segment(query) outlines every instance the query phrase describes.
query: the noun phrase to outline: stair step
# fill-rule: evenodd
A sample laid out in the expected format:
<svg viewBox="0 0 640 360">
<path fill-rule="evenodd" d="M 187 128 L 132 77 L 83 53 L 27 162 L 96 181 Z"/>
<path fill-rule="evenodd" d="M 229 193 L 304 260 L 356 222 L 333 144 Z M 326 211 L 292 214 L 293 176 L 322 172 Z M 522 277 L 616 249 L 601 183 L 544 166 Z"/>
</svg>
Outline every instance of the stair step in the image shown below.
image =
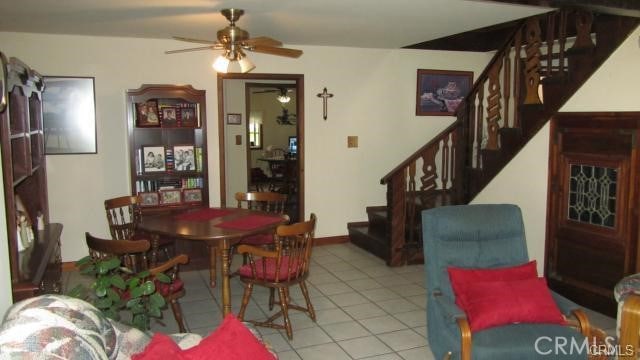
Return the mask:
<svg viewBox="0 0 640 360">
<path fill-rule="evenodd" d="M 367 223 L 350 223 L 347 225 L 351 243 L 381 258 L 386 261 L 388 261 L 390 252 L 388 239 L 384 236 L 374 231 L 370 231 L 369 224 Z"/>
<path fill-rule="evenodd" d="M 387 214 L 387 206 L 372 206 L 366 208 L 366 210 L 369 222 L 369 226 L 371 230 L 378 233 L 382 235 L 386 235 L 388 227 Z"/>
</svg>

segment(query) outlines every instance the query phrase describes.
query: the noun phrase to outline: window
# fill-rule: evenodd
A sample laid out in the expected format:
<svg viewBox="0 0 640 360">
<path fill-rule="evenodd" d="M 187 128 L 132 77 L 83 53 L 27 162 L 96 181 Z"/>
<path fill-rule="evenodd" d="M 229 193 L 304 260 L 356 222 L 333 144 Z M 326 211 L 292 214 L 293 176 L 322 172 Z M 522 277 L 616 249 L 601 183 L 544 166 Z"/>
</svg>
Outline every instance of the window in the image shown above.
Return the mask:
<svg viewBox="0 0 640 360">
<path fill-rule="evenodd" d="M 251 112 L 250 116 L 249 125 L 249 143 L 251 149 L 262 149 L 263 146 L 262 143 L 263 136 L 262 131 L 262 116 L 261 112 Z"/>
</svg>

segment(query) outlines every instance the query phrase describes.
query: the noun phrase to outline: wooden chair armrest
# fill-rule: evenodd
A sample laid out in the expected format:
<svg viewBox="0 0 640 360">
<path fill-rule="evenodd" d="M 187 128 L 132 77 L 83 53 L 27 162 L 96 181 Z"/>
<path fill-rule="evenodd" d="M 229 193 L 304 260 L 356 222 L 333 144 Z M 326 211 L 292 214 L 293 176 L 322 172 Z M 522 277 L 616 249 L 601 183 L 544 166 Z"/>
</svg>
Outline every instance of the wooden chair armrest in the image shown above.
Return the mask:
<svg viewBox="0 0 640 360">
<path fill-rule="evenodd" d="M 630 360 L 636 358 L 640 342 L 640 295 L 630 294 L 624 298 L 620 317 L 621 321 L 620 328 L 620 336 L 619 343 L 621 354 L 618 359 Z"/>
<path fill-rule="evenodd" d="M 277 251 L 273 251 L 267 250 L 263 248 L 249 245 L 240 245 L 237 250 L 239 254 L 249 254 L 254 256 L 272 258 L 276 258 L 278 257 L 278 253 Z"/>
<path fill-rule="evenodd" d="M 187 264 L 189 260 L 188 256 L 184 254 L 176 256 L 169 260 L 149 270 L 149 272 L 153 275 L 160 273 L 166 272 L 168 270 L 175 268 L 181 264 Z"/>
<path fill-rule="evenodd" d="M 467 318 L 457 318 L 456 320 L 460 330 L 461 338 L 461 360 L 471 360 L 472 336 L 469 324 Z"/>
<path fill-rule="evenodd" d="M 586 314 L 580 309 L 576 309 L 571 312 L 577 321 L 576 326 L 579 330 L 584 336 L 589 337 L 592 335 L 592 329 L 588 318 Z M 571 324 L 570 318 L 566 320 Z"/>
</svg>

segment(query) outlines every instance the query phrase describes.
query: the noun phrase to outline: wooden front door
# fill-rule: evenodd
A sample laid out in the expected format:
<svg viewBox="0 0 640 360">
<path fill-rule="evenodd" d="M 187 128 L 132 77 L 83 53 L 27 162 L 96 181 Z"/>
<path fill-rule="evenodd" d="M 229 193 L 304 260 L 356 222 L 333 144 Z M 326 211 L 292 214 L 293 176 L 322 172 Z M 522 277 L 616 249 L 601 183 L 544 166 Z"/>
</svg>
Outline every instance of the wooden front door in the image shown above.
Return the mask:
<svg viewBox="0 0 640 360">
<path fill-rule="evenodd" d="M 616 306 L 613 296 L 613 287 L 623 277 L 638 271 L 637 252 L 638 218 L 638 158 L 636 142 L 640 123 L 640 113 L 566 113 L 553 117 L 551 126 L 546 252 L 545 271 L 550 287 L 582 305 L 615 317 Z"/>
</svg>

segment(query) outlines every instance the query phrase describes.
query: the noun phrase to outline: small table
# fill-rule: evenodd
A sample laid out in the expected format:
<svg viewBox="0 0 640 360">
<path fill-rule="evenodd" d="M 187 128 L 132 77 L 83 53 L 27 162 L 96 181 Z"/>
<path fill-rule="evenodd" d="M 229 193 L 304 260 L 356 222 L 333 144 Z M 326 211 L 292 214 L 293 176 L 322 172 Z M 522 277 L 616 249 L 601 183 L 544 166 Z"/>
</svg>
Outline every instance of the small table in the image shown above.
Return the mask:
<svg viewBox="0 0 640 360">
<path fill-rule="evenodd" d="M 277 226 L 288 222 L 289 218 L 285 215 L 274 214 L 259 211 L 236 208 L 205 208 L 177 214 L 169 213 L 158 215 L 144 216 L 137 228 L 151 234 L 152 246 L 157 247 L 160 236 L 166 236 L 175 238 L 179 240 L 200 241 L 205 242 L 209 250 L 210 266 L 210 275 L 211 287 L 215 286 L 215 277 L 216 249 L 220 250 L 222 273 L 222 292 L 223 314 L 226 315 L 231 312 L 229 270 L 229 250 L 231 245 L 250 235 L 268 232 L 272 232 Z M 244 221 L 248 222 L 255 220 L 256 225 L 242 228 L 228 226 L 242 223 Z"/>
</svg>

